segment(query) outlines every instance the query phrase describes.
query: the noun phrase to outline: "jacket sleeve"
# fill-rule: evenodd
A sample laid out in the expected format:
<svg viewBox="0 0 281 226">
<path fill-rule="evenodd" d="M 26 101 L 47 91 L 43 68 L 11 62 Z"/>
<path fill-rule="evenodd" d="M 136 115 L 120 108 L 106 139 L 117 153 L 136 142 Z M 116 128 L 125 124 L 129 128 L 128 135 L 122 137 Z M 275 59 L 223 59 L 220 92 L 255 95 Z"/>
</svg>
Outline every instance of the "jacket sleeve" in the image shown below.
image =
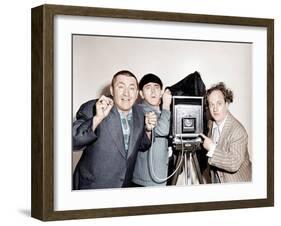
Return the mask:
<svg viewBox="0 0 281 226">
<path fill-rule="evenodd" d="M 151 142 L 147 135 L 145 131 L 145 127 L 143 130 L 141 142 L 139 147 L 139 151 L 143 151 L 142 152 L 149 150 L 149 149 L 151 146 Z"/>
<path fill-rule="evenodd" d="M 234 131 L 226 145 L 223 146 L 225 147 L 216 147 L 216 148 L 212 156 L 208 161 L 210 165 L 215 166 L 226 171 L 233 173 L 237 172 L 244 161 L 245 159 L 245 154 L 247 151 L 248 138 L 247 134 L 243 129 L 239 129 Z"/>
<path fill-rule="evenodd" d="M 96 140 L 97 138 L 96 132 L 92 130 L 93 119 L 95 106 L 94 102 L 88 103 L 90 102 L 87 103 L 82 105 L 78 111 L 76 115 L 76 120 L 73 124 L 72 131 L 72 141 L 73 149 L 75 150 L 80 149 Z"/>
<path fill-rule="evenodd" d="M 167 136 L 169 135 L 170 127 L 170 111 L 165 110 L 163 109 L 160 116 L 159 120 L 157 121 L 157 125 L 154 130 L 156 138 L 157 136 L 160 137 Z"/>
</svg>

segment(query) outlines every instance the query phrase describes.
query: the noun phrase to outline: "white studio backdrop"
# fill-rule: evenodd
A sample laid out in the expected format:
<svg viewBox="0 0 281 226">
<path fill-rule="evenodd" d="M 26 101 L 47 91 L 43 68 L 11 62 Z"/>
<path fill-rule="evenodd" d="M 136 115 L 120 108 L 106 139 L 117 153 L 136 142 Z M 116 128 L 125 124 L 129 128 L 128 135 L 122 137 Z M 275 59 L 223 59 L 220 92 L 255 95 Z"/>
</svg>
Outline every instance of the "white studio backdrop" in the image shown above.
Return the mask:
<svg viewBox="0 0 281 226">
<path fill-rule="evenodd" d="M 148 73 L 153 73 L 159 76 L 163 82 L 164 86 L 171 86 L 193 72 L 198 71 L 207 88 L 216 83 L 223 82 L 234 91 L 234 103 L 229 106 L 233 113 L 243 124 L 246 128 L 248 133 L 251 133 L 252 93 L 252 43 L 240 43 L 201 41 L 176 40 L 139 38 L 131 38 L 113 37 L 74 35 L 73 40 L 73 117 L 83 102 L 93 99 L 99 98 L 111 82 L 112 76 L 118 71 L 127 69 L 133 72 L 140 81 L 142 76 Z"/>
<path fill-rule="evenodd" d="M 4 2 L 1 6 L 1 18 L 0 23 L 1 27 L 0 46 L 1 50 L 0 54 L 2 61 L 0 69 L 1 73 L 1 87 L 0 92 L 2 108 L 0 114 L 2 120 L 1 124 L 2 158 L 0 166 L 2 174 L 0 193 L 1 202 L 0 206 L 1 214 L 0 225 L 41 225 L 46 224 L 30 217 L 30 188 L 31 178 L 30 174 L 31 158 L 31 131 L 30 127 L 31 119 L 30 115 L 31 71 L 30 63 L 31 33 L 31 8 L 46 3 L 46 1 L 22 1 L 14 0 Z M 278 98 L 281 94 L 281 89 L 278 88 L 280 83 L 280 54 L 281 44 L 277 40 L 281 40 L 281 19 L 278 1 L 271 0 L 265 1 L 248 1 L 238 0 L 234 1 L 222 0 L 217 1 L 207 0 L 174 0 L 170 1 L 154 0 L 133 1 L 129 0 L 109 0 L 105 1 L 97 0 L 83 0 L 79 1 L 71 0 L 48 0 L 48 4 L 62 4 L 98 7 L 135 9 L 205 14 L 253 17 L 266 17 L 275 19 L 275 137 L 275 150 L 281 149 L 278 140 L 280 133 L 280 121 L 278 117 L 280 113 L 280 102 Z M 262 225 L 275 224 L 279 222 L 280 206 L 280 179 L 279 175 L 281 159 L 280 152 L 276 151 L 275 156 L 275 207 L 197 212 L 143 216 L 109 218 L 52 222 L 47 224 L 54 225 L 118 225 L 148 225 L 152 224 L 171 225 L 184 223 L 200 225 L 250 225 L 255 224 Z"/>
</svg>

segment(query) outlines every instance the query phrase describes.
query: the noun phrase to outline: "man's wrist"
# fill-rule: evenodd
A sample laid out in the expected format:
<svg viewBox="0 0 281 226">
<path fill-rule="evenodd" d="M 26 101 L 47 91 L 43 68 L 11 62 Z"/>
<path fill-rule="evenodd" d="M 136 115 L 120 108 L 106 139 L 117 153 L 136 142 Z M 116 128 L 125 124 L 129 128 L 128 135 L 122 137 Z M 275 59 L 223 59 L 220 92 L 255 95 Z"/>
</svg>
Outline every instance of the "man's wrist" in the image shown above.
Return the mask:
<svg viewBox="0 0 281 226">
<path fill-rule="evenodd" d="M 210 143 L 210 147 L 207 153 L 207 156 L 211 158 L 213 155 L 216 148 L 216 144 L 212 143 L 211 145 Z"/>
<path fill-rule="evenodd" d="M 162 107 L 162 109 L 164 109 L 168 111 L 170 111 L 170 105 L 163 104 Z"/>
<path fill-rule="evenodd" d="M 148 129 L 146 125 L 145 127 L 145 131 L 147 132 L 151 132 L 152 130 L 153 129 Z"/>
<path fill-rule="evenodd" d="M 99 125 L 102 120 L 102 118 L 95 116 L 93 118 L 93 127 L 92 125 L 93 130 Z"/>
</svg>

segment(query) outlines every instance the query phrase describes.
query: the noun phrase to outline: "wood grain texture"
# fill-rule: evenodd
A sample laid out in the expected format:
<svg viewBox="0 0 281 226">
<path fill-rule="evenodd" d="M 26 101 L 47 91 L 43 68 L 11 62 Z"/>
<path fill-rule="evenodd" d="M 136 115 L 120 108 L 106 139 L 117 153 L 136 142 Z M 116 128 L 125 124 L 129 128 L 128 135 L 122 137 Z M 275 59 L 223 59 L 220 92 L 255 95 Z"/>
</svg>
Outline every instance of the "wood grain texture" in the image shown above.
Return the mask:
<svg viewBox="0 0 281 226">
<path fill-rule="evenodd" d="M 32 41 L 31 49 L 32 53 L 32 102 L 32 145 L 32 163 L 31 170 L 32 174 L 31 181 L 31 215 L 39 219 L 43 219 L 43 179 L 43 164 L 44 160 L 43 155 L 43 92 L 43 16 L 42 18 L 43 10 L 42 6 L 32 10 Z"/>
<path fill-rule="evenodd" d="M 273 207 L 274 203 L 274 20 L 269 20 L 266 27 L 267 27 L 267 190 L 268 204 Z"/>
</svg>

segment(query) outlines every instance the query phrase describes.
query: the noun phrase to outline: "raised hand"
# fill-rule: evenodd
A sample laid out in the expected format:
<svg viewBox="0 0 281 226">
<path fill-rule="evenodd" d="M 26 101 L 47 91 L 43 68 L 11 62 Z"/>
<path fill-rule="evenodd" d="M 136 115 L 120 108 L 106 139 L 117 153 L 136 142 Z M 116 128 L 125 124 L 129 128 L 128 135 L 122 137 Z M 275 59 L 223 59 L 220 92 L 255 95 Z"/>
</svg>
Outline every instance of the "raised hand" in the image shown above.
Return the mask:
<svg viewBox="0 0 281 226">
<path fill-rule="evenodd" d="M 108 115 L 110 111 L 113 106 L 113 100 L 110 98 L 103 95 L 99 99 L 96 103 L 96 115 L 98 118 L 102 120 L 103 119 Z"/>
<path fill-rule="evenodd" d="M 100 122 L 108 115 L 114 104 L 112 99 L 103 95 L 99 99 L 96 103 L 96 114 L 93 119 L 93 124 L 92 129 L 95 130 L 95 129 Z"/>
<path fill-rule="evenodd" d="M 162 99 L 163 104 L 162 107 L 162 108 L 166 110 L 170 110 L 170 105 L 172 100 L 172 96 L 170 90 L 168 89 L 167 88 L 163 94 Z"/>
</svg>

